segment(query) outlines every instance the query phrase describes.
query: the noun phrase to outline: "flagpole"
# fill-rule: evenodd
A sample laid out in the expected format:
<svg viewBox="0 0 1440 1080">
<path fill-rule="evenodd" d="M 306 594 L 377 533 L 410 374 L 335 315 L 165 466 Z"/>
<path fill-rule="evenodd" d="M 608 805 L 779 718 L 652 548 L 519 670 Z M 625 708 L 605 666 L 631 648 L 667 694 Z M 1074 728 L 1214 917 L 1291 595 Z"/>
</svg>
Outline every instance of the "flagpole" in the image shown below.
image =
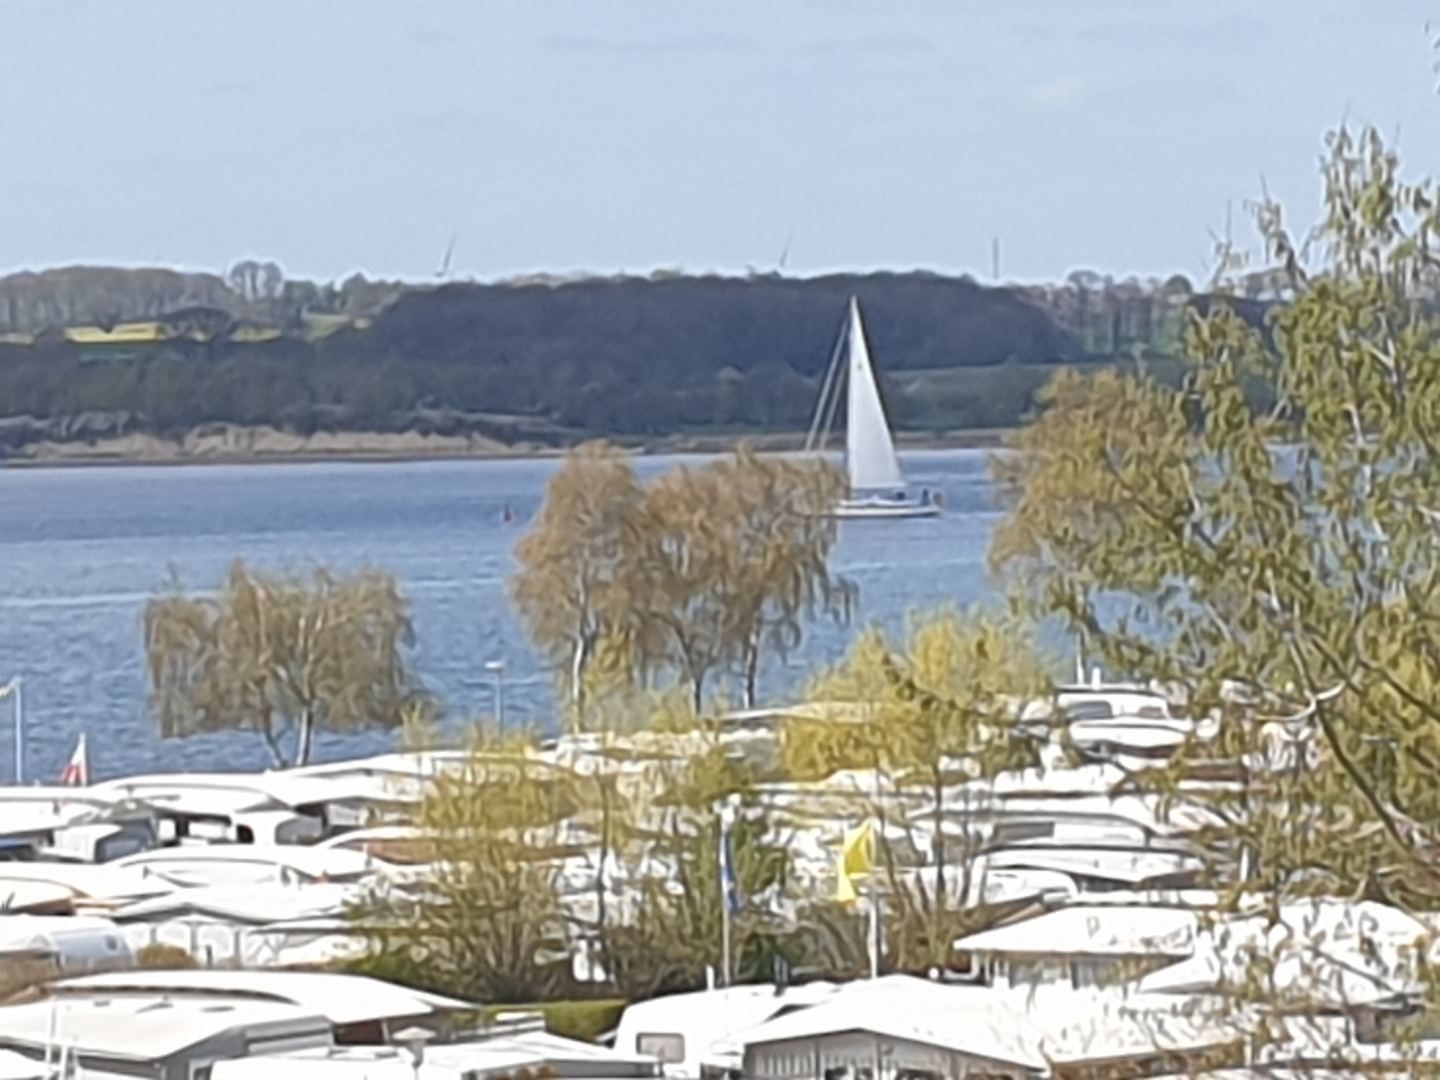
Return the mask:
<svg viewBox="0 0 1440 1080">
<path fill-rule="evenodd" d="M 17 675 L 7 683 L 0 687 L 0 699 L 11 698 L 13 717 L 13 737 L 14 777 L 16 785 L 24 783 L 24 733 L 23 685 L 21 677 Z"/>
<path fill-rule="evenodd" d="M 731 794 L 722 805 L 720 813 L 720 834 L 717 855 L 719 874 L 719 886 L 722 920 L 722 948 L 721 985 L 728 988 L 731 984 L 732 960 L 731 893 L 734 870 L 729 855 L 730 836 L 737 810 L 738 796 Z"/>
<path fill-rule="evenodd" d="M 881 794 L 880 766 L 877 758 L 875 773 L 874 796 L 870 841 L 870 872 L 867 877 L 869 893 L 869 939 L 870 977 L 876 980 L 879 976 L 881 949 L 881 925 L 879 907 L 879 892 L 877 884 L 877 866 L 883 827 L 883 815 L 880 802 Z"/>
<path fill-rule="evenodd" d="M 23 697 L 23 682 L 21 676 L 16 676 L 12 681 L 14 701 L 15 751 L 16 757 L 15 770 L 17 784 L 24 782 L 24 720 Z"/>
</svg>

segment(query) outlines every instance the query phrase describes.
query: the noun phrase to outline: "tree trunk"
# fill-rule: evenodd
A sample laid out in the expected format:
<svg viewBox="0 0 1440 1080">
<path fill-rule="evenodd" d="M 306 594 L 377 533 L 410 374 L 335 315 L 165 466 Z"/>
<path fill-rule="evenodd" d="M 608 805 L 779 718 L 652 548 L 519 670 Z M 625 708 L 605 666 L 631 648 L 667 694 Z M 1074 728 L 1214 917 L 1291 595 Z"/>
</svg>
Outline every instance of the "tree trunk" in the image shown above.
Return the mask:
<svg viewBox="0 0 1440 1080">
<path fill-rule="evenodd" d="M 283 769 L 287 767 L 287 763 L 281 750 L 279 742 L 272 729 L 269 719 L 267 717 L 259 729 L 270 753 L 273 766 L 277 769 Z"/>
<path fill-rule="evenodd" d="M 614 961 L 609 945 L 609 929 L 607 894 L 605 878 L 611 844 L 611 813 L 608 778 L 605 771 L 608 766 L 602 764 L 599 775 L 601 803 L 601 826 L 600 847 L 596 880 L 597 928 L 600 955 L 607 979 L 618 987 Z"/>
<path fill-rule="evenodd" d="M 758 671 L 759 647 L 758 641 L 753 638 L 747 642 L 746 650 L 744 678 L 744 708 L 753 710 L 756 706 L 756 686 Z"/>
<path fill-rule="evenodd" d="M 581 726 L 584 707 L 584 679 L 592 646 L 590 635 L 584 634 L 577 637 L 572 657 L 571 672 L 571 702 L 577 727 Z"/>
<path fill-rule="evenodd" d="M 692 703 L 694 711 L 697 717 L 701 714 L 703 703 L 703 687 L 705 676 L 703 671 L 691 675 L 692 693 Z"/>
<path fill-rule="evenodd" d="M 945 874 L 945 845 L 941 827 L 943 819 L 943 774 L 937 763 L 932 774 L 932 792 L 933 796 L 932 813 L 932 849 L 936 867 L 935 876 L 935 896 L 934 905 L 937 913 L 947 906 Z"/>
<path fill-rule="evenodd" d="M 312 749 L 315 730 L 315 715 L 313 706 L 305 709 L 301 714 L 297 742 L 297 748 L 294 764 L 298 766 L 308 765 Z"/>
</svg>

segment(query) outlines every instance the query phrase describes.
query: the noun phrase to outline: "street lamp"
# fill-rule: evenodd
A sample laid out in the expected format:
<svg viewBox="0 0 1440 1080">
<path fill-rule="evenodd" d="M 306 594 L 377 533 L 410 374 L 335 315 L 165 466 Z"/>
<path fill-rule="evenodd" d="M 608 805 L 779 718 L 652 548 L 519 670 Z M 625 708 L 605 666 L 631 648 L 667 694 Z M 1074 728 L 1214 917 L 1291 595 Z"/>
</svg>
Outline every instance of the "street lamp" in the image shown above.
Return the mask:
<svg viewBox="0 0 1440 1080">
<path fill-rule="evenodd" d="M 502 660 L 491 660 L 484 665 L 485 669 L 492 674 L 494 682 L 494 718 L 497 726 L 503 726 L 505 713 L 504 700 L 504 678 L 507 667 L 506 662 Z"/>
<path fill-rule="evenodd" d="M 23 684 L 20 676 L 16 676 L 0 688 L 0 699 L 12 698 L 14 762 L 15 784 L 22 784 L 24 779 L 24 733 Z"/>
</svg>

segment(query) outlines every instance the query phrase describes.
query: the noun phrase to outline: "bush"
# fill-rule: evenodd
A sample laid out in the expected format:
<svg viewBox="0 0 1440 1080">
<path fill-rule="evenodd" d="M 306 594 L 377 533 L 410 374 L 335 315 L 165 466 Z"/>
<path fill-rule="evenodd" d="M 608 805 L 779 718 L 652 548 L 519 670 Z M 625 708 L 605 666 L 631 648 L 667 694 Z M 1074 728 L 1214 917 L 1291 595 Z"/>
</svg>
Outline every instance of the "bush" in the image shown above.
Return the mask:
<svg viewBox="0 0 1440 1080">
<path fill-rule="evenodd" d="M 143 947 L 135 953 L 136 962 L 141 969 L 157 970 L 195 969 L 199 966 L 195 958 L 186 950 L 177 946 L 155 943 Z"/>
<path fill-rule="evenodd" d="M 517 1005 L 495 1006 L 484 1009 L 482 1018 L 492 1022 L 498 1015 L 515 1012 L 535 1012 L 544 1015 L 547 1028 L 551 1033 L 568 1038 L 592 1042 L 616 1029 L 621 1015 L 628 1003 L 621 999 L 599 999 L 549 1002 L 532 1005 Z"/>
</svg>

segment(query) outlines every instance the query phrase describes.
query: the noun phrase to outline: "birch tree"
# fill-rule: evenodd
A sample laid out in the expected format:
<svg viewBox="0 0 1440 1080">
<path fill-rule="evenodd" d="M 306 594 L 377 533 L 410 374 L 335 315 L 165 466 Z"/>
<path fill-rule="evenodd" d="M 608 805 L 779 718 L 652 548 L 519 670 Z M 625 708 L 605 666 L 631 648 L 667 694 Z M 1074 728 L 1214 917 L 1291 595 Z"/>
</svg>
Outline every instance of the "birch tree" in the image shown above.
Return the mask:
<svg viewBox="0 0 1440 1080">
<path fill-rule="evenodd" d="M 535 645 L 562 672 L 568 698 L 578 717 L 583 710 L 587 671 L 603 642 L 610 641 L 614 651 L 624 653 L 640 611 L 640 534 L 644 492 L 627 459 L 616 449 L 604 443 L 589 443 L 570 454 L 548 485 L 544 504 L 535 525 L 516 547 L 519 569 L 509 582 L 517 613 Z"/>
<path fill-rule="evenodd" d="M 186 594 L 178 583 L 146 604 L 143 622 L 152 703 L 163 737 L 181 737 L 207 732 L 245 729 L 262 737 L 276 768 L 309 761 L 317 730 L 344 731 L 400 726 L 404 710 L 423 699 L 406 657 L 413 640 L 408 601 L 391 574 L 366 568 L 345 577 L 319 567 L 307 577 L 259 573 L 237 560 L 218 594 Z"/>
<path fill-rule="evenodd" d="M 765 458 L 742 446 L 733 456 L 696 468 L 683 465 L 657 479 L 646 492 L 646 596 L 644 648 L 653 666 L 668 668 L 690 689 L 695 710 L 703 708 L 707 679 L 720 672 L 737 675 L 746 707 L 754 706 L 762 654 L 767 648 L 783 656 L 800 645 L 806 621 L 819 616 L 845 622 L 858 593 L 853 583 L 832 572 L 829 561 L 838 533 L 831 509 L 844 490 L 844 478 L 830 463 Z"/>
<path fill-rule="evenodd" d="M 1401 179 L 1398 160 L 1374 132 L 1334 134 L 1325 168 L 1327 200 L 1316 243 L 1303 249 L 1285 228 L 1279 206 L 1261 205 L 1258 226 L 1288 291 L 1263 329 L 1247 324 L 1222 304 L 1191 323 L 1186 384 L 1178 390 L 1136 377 L 1062 375 L 1050 389 L 1044 412 L 996 466 L 1012 510 L 991 555 L 1045 611 L 1061 616 L 1114 670 L 1146 673 L 1188 689 L 1194 712 L 1220 711 L 1229 719 L 1229 754 L 1262 762 L 1261 728 L 1302 741 L 1296 768 L 1271 771 L 1270 784 L 1303 788 L 1309 810 L 1300 821 L 1258 816 L 1241 840 L 1257 873 L 1277 889 L 1294 885 L 1322 868 L 1335 888 L 1424 903 L 1440 903 L 1440 790 L 1432 783 L 1440 757 L 1440 579 L 1436 524 L 1440 516 L 1440 322 L 1435 315 L 1437 200 L 1433 183 Z"/>
<path fill-rule="evenodd" d="M 912 968 L 949 962 L 951 941 L 984 914 L 970 909 L 975 897 L 973 870 L 983 844 L 983 817 L 974 806 L 958 803 L 956 793 L 989 781 L 1001 772 L 1035 764 L 1039 747 L 1013 725 L 1017 702 L 1042 695 L 1048 684 L 1035 646 L 1024 625 L 976 610 L 940 610 L 915 617 L 906 640 L 897 647 L 875 629 L 862 636 L 842 663 L 821 675 L 811 686 L 808 696 L 832 709 L 847 709 L 850 719 L 797 725 L 786 734 L 786 757 L 799 773 L 813 775 L 843 768 L 876 770 L 877 797 L 882 785 L 897 806 L 894 813 L 877 813 L 889 834 L 904 833 L 908 847 L 929 848 L 925 872 L 913 873 L 898 863 L 892 845 L 881 842 L 878 855 L 887 883 L 891 961 Z M 906 816 L 908 807 L 918 807 L 918 816 Z"/>
</svg>

